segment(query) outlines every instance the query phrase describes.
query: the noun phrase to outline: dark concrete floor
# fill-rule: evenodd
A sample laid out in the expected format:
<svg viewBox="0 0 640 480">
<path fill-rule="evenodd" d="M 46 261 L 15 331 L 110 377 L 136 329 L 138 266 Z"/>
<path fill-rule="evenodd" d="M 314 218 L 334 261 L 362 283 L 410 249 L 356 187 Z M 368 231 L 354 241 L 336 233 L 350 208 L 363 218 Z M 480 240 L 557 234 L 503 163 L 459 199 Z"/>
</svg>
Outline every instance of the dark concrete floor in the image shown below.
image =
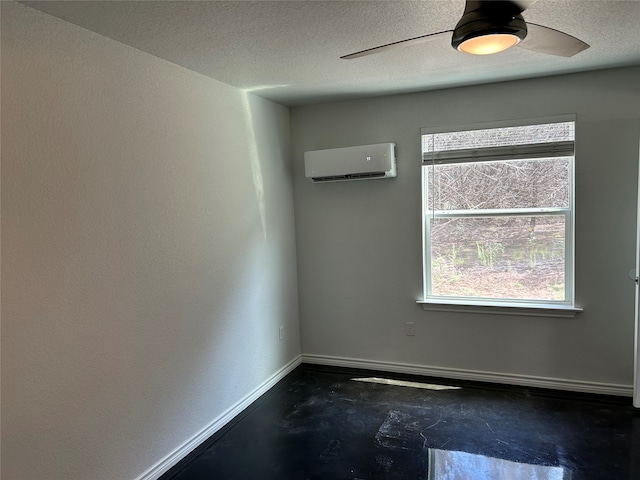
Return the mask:
<svg viewBox="0 0 640 480">
<path fill-rule="evenodd" d="M 302 365 L 164 476 L 162 480 L 348 480 L 569 480 L 640 480 L 640 415 L 631 405 L 631 399 L 457 381 Z M 403 380 L 457 388 L 436 390 L 430 385 L 401 386 L 353 380 L 369 377 Z"/>
</svg>

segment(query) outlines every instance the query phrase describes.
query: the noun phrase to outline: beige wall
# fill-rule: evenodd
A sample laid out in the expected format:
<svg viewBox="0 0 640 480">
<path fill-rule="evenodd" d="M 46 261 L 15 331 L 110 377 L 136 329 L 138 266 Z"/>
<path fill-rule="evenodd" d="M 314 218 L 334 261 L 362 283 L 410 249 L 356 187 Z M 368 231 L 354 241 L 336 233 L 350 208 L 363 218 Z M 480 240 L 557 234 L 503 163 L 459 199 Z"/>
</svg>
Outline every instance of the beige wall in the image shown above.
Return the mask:
<svg viewBox="0 0 640 480">
<path fill-rule="evenodd" d="M 295 252 L 289 144 L 289 110 L 18 4 L 2 3 L 2 479 L 90 480 L 135 478 L 190 439 L 299 355 Z M 285 326 L 285 340 L 279 341 L 278 326 Z"/>
<path fill-rule="evenodd" d="M 305 354 L 375 363 L 382 367 L 403 364 L 454 374 L 485 374 L 503 381 L 543 377 L 559 383 L 578 382 L 583 386 L 630 389 L 633 373 L 634 285 L 627 276 L 635 263 L 636 192 L 640 122 L 640 68 L 628 68 L 411 94 L 292 108 L 294 185 L 301 313 L 302 350 Z M 420 127 L 451 126 L 481 122 L 553 116 L 576 113 L 576 301 L 585 311 L 572 319 L 424 311 L 414 301 L 422 296 L 420 177 Z M 304 177 L 304 151 L 392 141 L 397 144 L 398 175 L 397 179 L 311 185 Z M 415 322 L 415 337 L 405 336 L 404 322 Z"/>
</svg>

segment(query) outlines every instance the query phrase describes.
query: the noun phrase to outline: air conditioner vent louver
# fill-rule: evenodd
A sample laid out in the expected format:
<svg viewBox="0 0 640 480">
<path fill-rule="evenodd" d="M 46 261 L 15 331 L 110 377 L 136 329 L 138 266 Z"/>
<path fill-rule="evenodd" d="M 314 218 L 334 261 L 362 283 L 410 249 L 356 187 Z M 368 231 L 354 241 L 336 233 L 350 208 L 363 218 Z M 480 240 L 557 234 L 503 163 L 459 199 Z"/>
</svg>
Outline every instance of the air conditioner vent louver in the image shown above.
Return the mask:
<svg viewBox="0 0 640 480">
<path fill-rule="evenodd" d="M 383 178 L 386 176 L 385 172 L 373 172 L 369 173 L 365 173 L 344 175 L 339 175 L 320 177 L 311 177 L 312 182 L 316 183 L 323 182 L 341 181 L 352 180 L 360 180 L 374 178 Z"/>
<path fill-rule="evenodd" d="M 378 144 L 305 152 L 305 175 L 313 183 L 333 182 L 388 178 L 396 177 L 395 144 L 391 143 Z"/>
</svg>

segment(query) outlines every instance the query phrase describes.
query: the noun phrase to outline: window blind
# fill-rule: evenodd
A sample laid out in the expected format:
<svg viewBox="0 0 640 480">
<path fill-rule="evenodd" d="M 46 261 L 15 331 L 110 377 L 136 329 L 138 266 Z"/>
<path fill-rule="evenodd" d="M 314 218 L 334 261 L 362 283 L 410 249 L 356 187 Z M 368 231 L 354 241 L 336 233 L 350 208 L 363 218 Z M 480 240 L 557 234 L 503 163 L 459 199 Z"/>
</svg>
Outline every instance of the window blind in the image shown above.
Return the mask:
<svg viewBox="0 0 640 480">
<path fill-rule="evenodd" d="M 446 164 L 475 161 L 492 161 L 557 157 L 574 156 L 574 141 L 560 141 L 558 142 L 552 142 L 522 145 L 513 145 L 497 146 L 452 150 L 446 150 L 430 152 L 423 152 L 422 164 Z"/>
</svg>

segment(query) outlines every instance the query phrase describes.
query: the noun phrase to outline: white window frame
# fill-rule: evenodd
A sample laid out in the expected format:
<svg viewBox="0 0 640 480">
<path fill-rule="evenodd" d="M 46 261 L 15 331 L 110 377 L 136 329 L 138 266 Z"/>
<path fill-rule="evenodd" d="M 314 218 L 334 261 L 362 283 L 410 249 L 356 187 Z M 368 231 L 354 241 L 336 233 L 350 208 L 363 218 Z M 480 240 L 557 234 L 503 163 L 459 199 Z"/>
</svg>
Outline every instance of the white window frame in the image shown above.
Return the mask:
<svg viewBox="0 0 640 480">
<path fill-rule="evenodd" d="M 575 247 L 575 138 L 573 141 L 509 146 L 505 147 L 489 147 L 452 151 L 441 151 L 431 155 L 423 154 L 422 165 L 422 183 L 421 194 L 422 216 L 423 297 L 417 301 L 426 310 L 540 316 L 571 317 L 583 310 L 575 305 L 575 281 L 574 277 Z M 431 249 L 430 220 L 440 218 L 474 218 L 508 216 L 526 216 L 533 214 L 537 216 L 548 215 L 564 215 L 565 221 L 565 299 L 561 301 L 500 299 L 431 295 Z M 569 206 L 565 208 L 535 208 L 462 211 L 431 211 L 425 201 L 428 197 L 427 169 L 435 165 L 471 163 L 477 161 L 510 160 L 534 158 L 547 158 L 551 156 L 571 156 Z M 534 125 L 576 121 L 575 114 L 551 117 L 512 121 L 492 122 L 467 125 L 457 125 L 453 127 L 423 128 L 420 136 L 431 134 Z"/>
</svg>

